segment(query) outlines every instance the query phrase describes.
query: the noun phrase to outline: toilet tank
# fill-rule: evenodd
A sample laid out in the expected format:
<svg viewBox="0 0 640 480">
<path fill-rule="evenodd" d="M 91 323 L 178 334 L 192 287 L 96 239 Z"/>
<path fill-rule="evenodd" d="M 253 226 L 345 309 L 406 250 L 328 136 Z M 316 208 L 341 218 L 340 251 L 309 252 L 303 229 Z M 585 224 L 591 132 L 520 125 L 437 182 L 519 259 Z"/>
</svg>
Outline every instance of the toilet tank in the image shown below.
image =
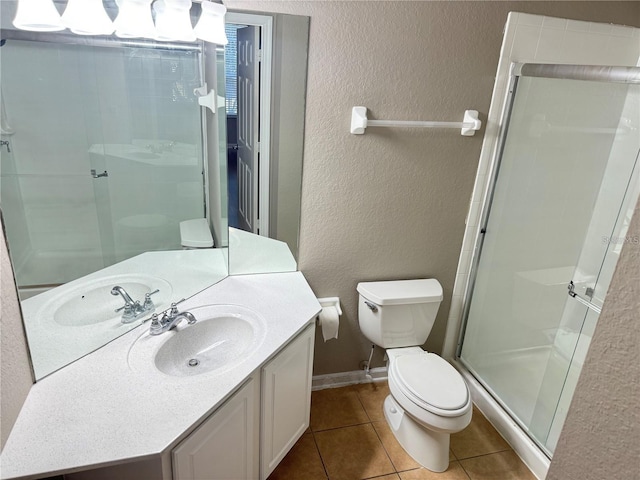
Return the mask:
<svg viewBox="0 0 640 480">
<path fill-rule="evenodd" d="M 357 285 L 359 296 L 358 312 L 360 328 L 363 334 L 376 345 L 385 348 L 391 348 L 417 346 L 424 344 L 433 326 L 443 295 L 442 287 L 436 279 L 417 279 L 413 280 L 381 281 L 377 282 L 362 282 Z"/>
</svg>

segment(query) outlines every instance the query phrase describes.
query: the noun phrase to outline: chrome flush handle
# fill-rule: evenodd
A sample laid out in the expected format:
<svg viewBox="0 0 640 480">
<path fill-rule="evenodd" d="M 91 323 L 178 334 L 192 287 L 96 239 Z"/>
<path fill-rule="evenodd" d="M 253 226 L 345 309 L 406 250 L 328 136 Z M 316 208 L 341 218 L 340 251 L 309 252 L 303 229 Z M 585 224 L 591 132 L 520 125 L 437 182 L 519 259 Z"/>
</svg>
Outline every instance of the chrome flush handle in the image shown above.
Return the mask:
<svg viewBox="0 0 640 480">
<path fill-rule="evenodd" d="M 378 309 L 377 305 L 373 303 L 368 301 L 364 301 L 365 305 L 373 312 L 377 312 L 378 310 Z"/>
</svg>

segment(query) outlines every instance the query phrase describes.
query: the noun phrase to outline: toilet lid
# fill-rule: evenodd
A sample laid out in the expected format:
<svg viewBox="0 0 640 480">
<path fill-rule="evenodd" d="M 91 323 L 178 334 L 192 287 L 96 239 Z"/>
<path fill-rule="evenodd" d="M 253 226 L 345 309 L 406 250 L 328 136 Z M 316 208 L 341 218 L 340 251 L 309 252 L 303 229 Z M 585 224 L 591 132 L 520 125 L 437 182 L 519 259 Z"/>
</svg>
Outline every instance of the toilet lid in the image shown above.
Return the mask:
<svg viewBox="0 0 640 480">
<path fill-rule="evenodd" d="M 427 409 L 431 406 L 443 410 L 457 410 L 465 406 L 468 402 L 468 389 L 462 377 L 456 369 L 439 356 L 431 353 L 414 355 L 404 355 L 397 358 L 394 362 L 394 371 L 397 382 L 404 394 L 415 403 Z"/>
</svg>

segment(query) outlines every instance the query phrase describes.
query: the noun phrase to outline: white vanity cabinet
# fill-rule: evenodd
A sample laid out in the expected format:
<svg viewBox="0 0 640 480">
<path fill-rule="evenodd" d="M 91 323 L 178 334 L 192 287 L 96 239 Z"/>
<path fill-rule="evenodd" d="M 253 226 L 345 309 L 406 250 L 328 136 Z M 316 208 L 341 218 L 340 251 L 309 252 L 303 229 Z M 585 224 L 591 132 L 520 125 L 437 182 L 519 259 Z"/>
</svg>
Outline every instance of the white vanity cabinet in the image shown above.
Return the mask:
<svg viewBox="0 0 640 480">
<path fill-rule="evenodd" d="M 257 479 L 258 473 L 259 383 L 259 377 L 255 374 L 201 425 L 173 450 L 172 457 L 174 480 L 224 480 Z"/>
<path fill-rule="evenodd" d="M 311 324 L 283 348 L 257 372 L 217 410 L 172 451 L 173 480 L 265 480 L 309 426 L 312 372 L 315 326 Z"/>
<path fill-rule="evenodd" d="M 312 374 L 315 330 L 314 325 L 310 325 L 262 368 L 262 385 L 260 457 L 260 479 L 265 480 L 289 451 L 309 426 Z"/>
<path fill-rule="evenodd" d="M 186 301 L 184 310 L 216 305 L 243 306 L 260 316 L 261 326 L 249 356 L 223 370 L 179 377 L 163 375 L 155 362 L 158 353 L 177 333 L 150 338 L 144 327 L 131 331 L 34 385 L 1 452 L 2 479 L 42 478 L 63 473 L 67 480 L 230 480 L 265 480 L 304 432 L 310 421 L 310 393 L 316 316 L 321 307 L 301 272 L 280 273 L 230 276 Z M 177 331 L 178 337 L 192 327 L 185 325 Z"/>
</svg>

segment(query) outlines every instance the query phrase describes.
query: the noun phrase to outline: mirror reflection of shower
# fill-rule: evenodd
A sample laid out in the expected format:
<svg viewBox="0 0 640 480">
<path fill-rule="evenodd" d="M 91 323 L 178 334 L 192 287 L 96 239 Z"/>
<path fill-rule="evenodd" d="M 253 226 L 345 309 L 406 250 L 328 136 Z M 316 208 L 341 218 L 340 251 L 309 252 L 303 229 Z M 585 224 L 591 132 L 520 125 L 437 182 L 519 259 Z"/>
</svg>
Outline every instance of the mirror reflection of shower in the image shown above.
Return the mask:
<svg viewBox="0 0 640 480">
<path fill-rule="evenodd" d="M 205 217 L 201 112 L 192 90 L 201 85 L 200 53 L 195 46 L 167 49 L 119 45 L 115 47 L 48 43 L 26 40 L 9 40 L 2 50 L 3 128 L 12 125 L 11 152 L 4 149 L 2 167 L 2 203 L 11 253 L 16 259 L 16 276 L 22 297 L 62 284 L 148 251 L 180 249 L 180 221 Z"/>
</svg>

